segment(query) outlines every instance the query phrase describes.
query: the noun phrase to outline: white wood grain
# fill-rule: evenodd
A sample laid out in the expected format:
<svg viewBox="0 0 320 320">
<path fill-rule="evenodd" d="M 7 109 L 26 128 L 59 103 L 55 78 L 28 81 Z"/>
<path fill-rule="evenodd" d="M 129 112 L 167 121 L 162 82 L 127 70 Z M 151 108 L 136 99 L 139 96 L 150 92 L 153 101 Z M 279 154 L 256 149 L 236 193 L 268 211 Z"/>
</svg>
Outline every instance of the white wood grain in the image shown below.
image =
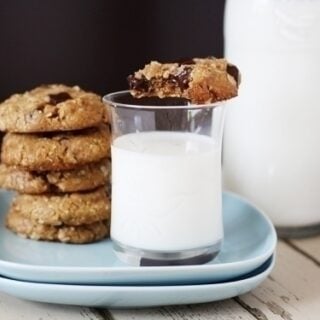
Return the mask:
<svg viewBox="0 0 320 320">
<path fill-rule="evenodd" d="M 257 320 L 236 302 L 230 299 L 225 301 L 198 305 L 176 306 L 165 307 L 161 308 L 149 309 L 121 310 L 108 310 L 116 320 L 132 320 L 143 319 L 162 320 L 166 319 L 175 320 L 213 320 Z"/>
<path fill-rule="evenodd" d="M 259 288 L 248 294 L 241 296 L 238 300 L 254 312 L 257 309 L 260 313 L 260 319 L 279 320 L 319 320 L 320 316 L 320 268 L 315 263 L 304 256 L 293 248 L 282 242 L 278 244 L 278 253 L 276 266 L 270 278 L 263 283 Z"/>
<path fill-rule="evenodd" d="M 164 319 L 179 320 L 192 320 L 223 319 L 227 320 L 242 319 L 277 320 L 320 320 L 320 268 L 304 256 L 285 243 L 281 242 L 278 245 L 276 266 L 271 276 L 259 287 L 253 291 L 236 299 L 236 301 L 232 300 L 200 305 L 167 307 L 165 308 L 138 310 L 109 310 L 114 318 L 118 320 L 151 319 L 160 320 Z"/>
<path fill-rule="evenodd" d="M 311 256 L 315 259 L 320 263 L 320 236 L 318 236 L 316 237 L 308 238 L 304 239 L 294 240 L 290 240 L 290 244 L 291 243 L 298 248 L 304 252 Z"/>
<path fill-rule="evenodd" d="M 38 303 L 21 300 L 5 294 L 0 293 L 0 319 L 3 320 L 50 320 L 102 320 L 103 318 L 96 312 L 87 308 L 56 305 L 42 303 Z"/>
</svg>

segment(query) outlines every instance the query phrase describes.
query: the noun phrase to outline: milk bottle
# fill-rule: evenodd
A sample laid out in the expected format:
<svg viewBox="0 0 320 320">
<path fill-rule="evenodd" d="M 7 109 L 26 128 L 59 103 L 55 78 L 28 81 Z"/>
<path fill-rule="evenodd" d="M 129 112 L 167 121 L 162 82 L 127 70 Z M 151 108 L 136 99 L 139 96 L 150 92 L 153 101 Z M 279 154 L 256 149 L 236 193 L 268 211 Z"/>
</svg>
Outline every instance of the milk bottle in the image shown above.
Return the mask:
<svg viewBox="0 0 320 320">
<path fill-rule="evenodd" d="M 224 188 L 241 194 L 255 203 L 270 216 L 282 236 L 303 236 L 317 233 L 320 229 L 320 83 L 320 0 L 228 0 L 226 4 L 225 19 L 225 56 L 239 66 L 243 77 L 240 95 L 233 103 L 232 110 L 227 116 L 224 139 L 223 167 Z"/>
</svg>

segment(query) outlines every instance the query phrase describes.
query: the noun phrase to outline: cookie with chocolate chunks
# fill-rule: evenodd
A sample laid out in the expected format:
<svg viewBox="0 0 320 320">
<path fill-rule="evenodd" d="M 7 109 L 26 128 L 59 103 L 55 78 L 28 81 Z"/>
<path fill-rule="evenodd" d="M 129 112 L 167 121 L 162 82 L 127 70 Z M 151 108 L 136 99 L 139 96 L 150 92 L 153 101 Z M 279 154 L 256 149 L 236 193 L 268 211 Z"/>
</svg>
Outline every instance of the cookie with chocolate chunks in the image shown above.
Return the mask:
<svg viewBox="0 0 320 320">
<path fill-rule="evenodd" d="M 0 131 L 27 133 L 76 130 L 96 126 L 105 120 L 106 115 L 106 111 L 100 96 L 93 93 L 84 91 L 77 86 L 71 87 L 60 84 L 54 84 L 50 85 L 44 85 L 21 94 L 15 94 L 0 104 Z"/>
<path fill-rule="evenodd" d="M 4 164 L 0 164 L 0 187 L 28 194 L 34 194 L 72 192 L 91 190 L 109 183 L 110 179 L 111 164 L 109 159 L 103 159 L 102 161 L 95 163 L 91 163 L 76 169 L 57 171 L 46 171 L 42 172 L 36 171 L 27 171 L 15 166 L 7 166 Z"/>
<path fill-rule="evenodd" d="M 17 166 L 28 171 L 51 171 L 75 169 L 93 162 L 97 162 L 105 158 L 110 157 L 110 131 L 108 126 L 103 124 L 96 128 L 87 129 L 75 131 L 31 134 L 23 133 L 8 133 L 4 136 L 2 144 L 1 162 L 9 166 Z"/>
<path fill-rule="evenodd" d="M 24 238 L 29 238 L 35 240 L 56 241 L 61 242 L 79 244 L 88 243 L 100 240 L 108 236 L 109 234 L 109 220 L 95 222 L 90 224 L 75 226 L 70 226 L 66 225 L 56 226 L 40 224 L 35 223 L 29 219 L 20 214 L 19 210 L 12 209 L 9 213 L 6 219 L 6 224 L 7 228 Z"/>
<path fill-rule="evenodd" d="M 160 98 L 173 97 L 185 98 L 196 104 L 206 104 L 229 99 L 237 96 L 240 82 L 240 74 L 237 67 L 231 64 L 227 60 L 210 57 L 208 58 L 195 58 L 187 61 L 176 63 L 161 63 L 153 61 L 142 69 L 129 76 L 128 79 L 130 90 L 132 95 L 137 98 L 146 97 L 153 97 L 155 96 Z"/>
<path fill-rule="evenodd" d="M 96 222 L 110 219 L 111 205 L 110 200 L 106 192 L 105 188 L 102 187 L 96 190 L 87 192 L 80 192 L 61 194 L 56 194 L 52 193 L 38 195 L 18 194 L 13 200 L 9 211 L 19 212 L 20 215 L 30 220 L 35 224 L 41 224 L 55 226 L 67 225 L 68 226 L 76 226 L 90 224 Z"/>
</svg>

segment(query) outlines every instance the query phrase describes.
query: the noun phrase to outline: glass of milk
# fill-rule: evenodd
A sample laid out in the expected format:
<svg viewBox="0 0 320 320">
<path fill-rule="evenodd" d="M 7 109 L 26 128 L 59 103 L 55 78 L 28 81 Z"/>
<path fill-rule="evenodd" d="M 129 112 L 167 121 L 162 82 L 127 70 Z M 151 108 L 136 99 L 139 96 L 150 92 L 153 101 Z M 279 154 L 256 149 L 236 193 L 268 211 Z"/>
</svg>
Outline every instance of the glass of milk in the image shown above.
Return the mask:
<svg viewBox="0 0 320 320">
<path fill-rule="evenodd" d="M 191 105 L 186 100 L 171 98 L 166 99 L 150 98 L 134 99 L 127 90 L 106 95 L 104 99 L 110 112 L 112 125 L 112 205 L 111 236 L 116 254 L 122 260 L 133 265 L 173 265 L 196 264 L 208 262 L 219 252 L 223 236 L 221 175 L 221 144 L 225 109 L 222 103 L 207 105 Z"/>
</svg>

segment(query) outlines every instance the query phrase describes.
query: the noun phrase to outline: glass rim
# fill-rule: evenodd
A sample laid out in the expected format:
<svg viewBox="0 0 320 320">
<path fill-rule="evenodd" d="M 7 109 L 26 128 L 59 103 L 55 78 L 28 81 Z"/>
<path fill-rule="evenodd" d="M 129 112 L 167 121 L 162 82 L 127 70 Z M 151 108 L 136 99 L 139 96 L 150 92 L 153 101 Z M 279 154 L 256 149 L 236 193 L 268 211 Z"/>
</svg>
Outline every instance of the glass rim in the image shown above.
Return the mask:
<svg viewBox="0 0 320 320">
<path fill-rule="evenodd" d="M 119 107 L 124 108 L 132 109 L 149 110 L 173 109 L 194 109 L 209 108 L 211 109 L 225 104 L 225 101 L 220 101 L 212 103 L 204 104 L 194 104 L 190 102 L 186 104 L 176 105 L 156 105 L 150 104 L 144 105 L 136 103 L 129 103 L 119 102 L 114 99 L 117 97 L 127 95 L 131 97 L 130 90 L 123 90 L 109 93 L 103 96 L 103 102 L 106 104 L 115 108 Z M 136 101 L 139 102 L 139 98 L 136 98 Z M 185 102 L 188 100 L 182 100 Z"/>
</svg>

